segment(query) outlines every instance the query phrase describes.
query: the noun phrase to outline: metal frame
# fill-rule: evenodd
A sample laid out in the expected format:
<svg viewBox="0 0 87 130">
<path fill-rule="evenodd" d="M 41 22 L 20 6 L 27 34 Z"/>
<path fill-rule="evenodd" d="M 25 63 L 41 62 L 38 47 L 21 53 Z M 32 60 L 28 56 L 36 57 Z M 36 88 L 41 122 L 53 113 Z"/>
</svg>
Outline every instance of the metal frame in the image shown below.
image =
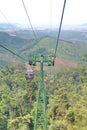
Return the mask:
<svg viewBox="0 0 87 130">
<path fill-rule="evenodd" d="M 30 65 L 34 65 L 35 66 L 38 61 L 40 64 L 40 82 L 37 95 L 36 104 L 35 118 L 34 123 L 34 130 L 40 130 L 38 129 L 43 130 L 48 130 L 47 123 L 47 105 L 46 96 L 46 92 L 44 86 L 44 80 L 43 71 L 44 63 L 47 63 L 48 66 L 52 66 L 54 65 L 54 61 L 53 60 L 54 56 L 50 55 L 51 56 L 37 55 L 33 55 L 29 56 L 29 61 Z"/>
</svg>

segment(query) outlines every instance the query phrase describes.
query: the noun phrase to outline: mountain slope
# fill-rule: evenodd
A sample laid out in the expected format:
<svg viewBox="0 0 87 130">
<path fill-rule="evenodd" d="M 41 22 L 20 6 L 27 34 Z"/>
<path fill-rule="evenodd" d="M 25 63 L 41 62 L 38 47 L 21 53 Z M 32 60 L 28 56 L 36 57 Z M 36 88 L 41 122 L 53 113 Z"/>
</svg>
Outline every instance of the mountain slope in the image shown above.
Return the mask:
<svg viewBox="0 0 87 130">
<path fill-rule="evenodd" d="M 50 54 L 54 54 L 57 40 L 56 34 L 57 34 L 56 30 L 51 31 L 51 32 L 47 30 L 38 30 L 38 34 L 41 33 L 38 36 L 38 42 L 36 42 L 30 34 L 30 36 L 29 38 L 29 31 L 18 31 L 17 35 L 13 35 L 13 33 L 7 34 L 9 33 L 1 32 L 0 33 L 0 44 L 1 44 L 8 48 L 12 50 L 16 53 L 23 57 L 24 57 L 28 59 L 28 55 L 31 54 L 43 54 L 47 55 Z M 57 53 L 57 57 L 61 58 L 65 58 L 65 59 L 77 61 L 77 62 L 83 60 L 83 56 L 86 52 L 87 54 L 87 40 L 85 31 L 83 34 L 83 32 L 63 31 L 61 34 L 60 38 L 64 40 L 62 40 L 59 41 Z M 7 62 L 7 60 L 6 56 L 8 54 L 10 58 L 11 53 L 8 52 L 2 48 L 0 48 L 0 60 L 4 60 L 5 63 L 5 58 Z M 11 61 L 13 60 L 9 60 L 9 62 Z M 3 54 L 4 54 L 6 55 L 2 55 Z M 30 32 L 31 34 L 31 30 Z M 23 34 L 23 38 L 22 36 Z M 63 39 L 65 38 L 65 40 Z"/>
</svg>

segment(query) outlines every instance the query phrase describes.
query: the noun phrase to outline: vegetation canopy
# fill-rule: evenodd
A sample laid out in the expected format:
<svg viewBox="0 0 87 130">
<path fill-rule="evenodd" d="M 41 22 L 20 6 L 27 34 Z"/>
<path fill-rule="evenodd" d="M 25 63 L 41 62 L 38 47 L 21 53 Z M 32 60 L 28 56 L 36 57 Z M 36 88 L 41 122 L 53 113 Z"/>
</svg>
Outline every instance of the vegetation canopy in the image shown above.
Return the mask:
<svg viewBox="0 0 87 130">
<path fill-rule="evenodd" d="M 87 128 L 87 100 L 86 102 L 87 96 L 87 67 L 85 66 L 80 66 L 77 68 L 71 68 L 60 72 L 56 72 L 55 77 L 55 81 L 54 85 L 50 85 L 49 78 L 51 77 L 46 78 L 46 80 L 47 80 L 45 85 L 47 93 L 47 110 L 48 124 L 48 128 L 51 130 L 86 130 Z M 38 88 L 39 80 L 39 74 L 36 72 L 34 79 L 31 81 L 27 82 L 24 76 L 25 74 L 26 69 L 22 64 L 14 66 L 5 68 L 0 71 L 0 130 L 33 130 L 34 124 L 35 107 L 36 101 L 36 96 Z"/>
</svg>

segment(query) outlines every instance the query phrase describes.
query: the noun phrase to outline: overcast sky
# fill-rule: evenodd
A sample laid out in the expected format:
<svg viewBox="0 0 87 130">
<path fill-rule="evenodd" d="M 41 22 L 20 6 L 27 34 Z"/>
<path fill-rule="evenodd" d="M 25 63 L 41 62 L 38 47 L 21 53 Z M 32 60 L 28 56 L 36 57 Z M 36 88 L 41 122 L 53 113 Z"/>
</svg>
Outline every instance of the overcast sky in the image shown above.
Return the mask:
<svg viewBox="0 0 87 130">
<path fill-rule="evenodd" d="M 25 3 L 30 17 L 31 21 L 33 25 L 40 25 L 49 24 L 47 25 L 53 24 L 51 25 L 58 24 L 60 22 L 60 18 L 62 10 L 62 8 L 64 0 L 24 0 Z M 5 15 L 9 22 L 16 23 L 25 24 L 29 23 L 28 22 L 22 3 L 22 0 L 0 0 L 0 24 L 2 22 L 7 22 L 5 18 L 4 18 L 2 14 L 3 13 Z M 64 26 L 66 24 L 82 24 L 87 23 L 87 0 L 67 0 L 66 5 L 64 17 L 63 22 Z M 1 10 L 2 12 L 1 14 Z"/>
</svg>

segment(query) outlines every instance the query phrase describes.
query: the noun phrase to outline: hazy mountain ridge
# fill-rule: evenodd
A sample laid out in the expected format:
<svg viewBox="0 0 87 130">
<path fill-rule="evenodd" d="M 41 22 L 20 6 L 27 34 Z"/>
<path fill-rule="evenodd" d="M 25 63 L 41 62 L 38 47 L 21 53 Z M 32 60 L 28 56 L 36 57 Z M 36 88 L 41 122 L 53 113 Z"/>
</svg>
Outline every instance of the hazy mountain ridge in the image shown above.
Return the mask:
<svg viewBox="0 0 87 130">
<path fill-rule="evenodd" d="M 28 26 L 30 25 L 25 24 L 27 25 L 16 23 L 0 23 L 0 29 L 4 29 L 2 30 L 7 29 L 11 29 L 12 31 L 13 28 L 18 30 L 22 29 L 25 30 L 23 29 L 28 29 L 29 30 L 30 29 L 31 31 L 31 27 Z M 82 30 L 80 31 L 84 30 L 83 31 L 87 30 L 87 23 L 83 23 L 85 24 L 80 24 L 76 25 L 78 24 L 74 25 L 62 25 L 62 30 L 72 30 L 78 31 Z M 53 30 L 57 29 L 58 30 L 59 25 L 51 25 L 53 26 L 48 25 L 36 26 L 38 25 L 32 27 L 36 30 L 44 30 L 49 29 Z"/>
<path fill-rule="evenodd" d="M 21 30 L 16 30 L 15 33 L 11 32 L 1 32 L 0 30 L 0 44 L 1 44 L 16 52 L 18 54 L 24 57 L 28 57 L 28 55 L 32 53 L 33 54 L 54 54 L 54 51 L 56 46 L 58 31 L 57 29 L 52 30 L 47 28 L 43 30 L 39 29 L 34 30 L 37 37 L 37 39 L 36 40 L 33 34 L 32 30 L 25 30 L 27 29 Z M 58 52 L 57 56 L 61 58 L 66 58 L 64 59 L 79 61 L 83 59 L 83 56 L 86 52 L 87 54 L 87 33 L 84 31 L 66 30 L 62 30 L 60 35 L 60 39 L 61 39 L 59 43 Z M 9 52 L 0 47 L 0 54 L 8 54 Z M 4 60 L 6 59 L 3 56 Z"/>
</svg>

